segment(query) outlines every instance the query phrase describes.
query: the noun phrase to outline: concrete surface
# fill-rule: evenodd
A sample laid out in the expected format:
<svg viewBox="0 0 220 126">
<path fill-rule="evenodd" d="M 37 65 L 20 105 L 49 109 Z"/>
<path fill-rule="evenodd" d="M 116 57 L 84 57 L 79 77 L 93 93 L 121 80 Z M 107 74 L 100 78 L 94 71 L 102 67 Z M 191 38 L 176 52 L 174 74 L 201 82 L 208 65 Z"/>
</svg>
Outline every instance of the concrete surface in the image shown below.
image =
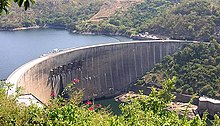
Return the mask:
<svg viewBox="0 0 220 126">
<path fill-rule="evenodd" d="M 32 61 L 22 66 L 15 71 L 8 77 L 7 82 L 15 84 L 13 88 L 9 93 L 14 95 L 16 87 L 24 87 L 24 94 L 32 94 L 44 103 L 47 103 L 51 96 L 50 96 L 53 90 L 56 97 L 63 88 L 75 78 L 79 79 L 81 81 L 75 86 L 84 90 L 84 95 L 83 99 L 85 100 L 93 98 L 97 98 L 113 96 L 127 90 L 130 85 L 134 83 L 137 79 L 142 77 L 146 72 L 153 68 L 155 64 L 160 62 L 165 55 L 171 54 L 178 50 L 183 45 L 191 43 L 193 42 L 174 40 L 152 40 L 148 41 L 138 41 L 114 43 L 96 45 L 84 47 L 69 49 L 54 54 L 50 54 L 44 57 L 39 58 Z"/>
</svg>

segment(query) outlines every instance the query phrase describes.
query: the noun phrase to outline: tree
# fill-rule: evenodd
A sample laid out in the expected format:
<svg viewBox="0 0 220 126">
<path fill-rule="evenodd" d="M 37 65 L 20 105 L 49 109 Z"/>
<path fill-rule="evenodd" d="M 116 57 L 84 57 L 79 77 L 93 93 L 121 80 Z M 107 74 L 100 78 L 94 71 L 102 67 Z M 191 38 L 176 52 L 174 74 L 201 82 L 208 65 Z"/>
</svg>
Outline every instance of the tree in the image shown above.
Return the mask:
<svg viewBox="0 0 220 126">
<path fill-rule="evenodd" d="M 193 94 L 197 93 L 197 94 L 201 96 L 204 95 L 214 98 L 220 99 L 219 95 L 220 87 L 219 83 L 220 77 L 220 52 L 220 44 L 217 43 L 217 41 L 213 41 L 209 44 L 205 43 L 190 44 L 186 46 L 181 50 L 177 52 L 170 56 L 166 56 L 162 62 L 158 65 L 155 66 L 150 72 L 146 74 L 145 79 L 146 83 L 150 82 L 147 78 L 151 77 L 152 74 L 160 75 L 162 73 L 167 73 L 167 76 L 163 76 L 157 80 L 157 84 L 160 85 L 160 83 L 163 79 L 167 77 L 171 77 L 175 75 L 177 78 L 176 91 L 180 93 Z"/>
<path fill-rule="evenodd" d="M 11 1 L 9 0 L 0 0 L 0 16 L 3 12 L 8 13 L 8 8 L 11 7 Z M 30 6 L 30 3 L 32 3 L 32 4 L 36 2 L 33 0 L 14 0 L 14 4 L 15 2 L 19 7 L 23 6 L 26 11 Z"/>
</svg>

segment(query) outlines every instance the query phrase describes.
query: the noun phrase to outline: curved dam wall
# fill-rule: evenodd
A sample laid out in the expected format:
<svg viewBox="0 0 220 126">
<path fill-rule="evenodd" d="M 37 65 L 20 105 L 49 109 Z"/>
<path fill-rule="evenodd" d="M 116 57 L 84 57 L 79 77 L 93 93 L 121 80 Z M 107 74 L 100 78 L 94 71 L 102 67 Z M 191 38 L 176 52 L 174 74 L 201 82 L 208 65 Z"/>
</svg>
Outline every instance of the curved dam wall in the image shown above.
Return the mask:
<svg viewBox="0 0 220 126">
<path fill-rule="evenodd" d="M 56 53 L 45 56 L 32 61 L 22 66 L 12 73 L 6 81 L 15 84 L 13 88 L 10 93 L 14 93 L 16 87 L 23 87 L 24 91 L 22 92 L 25 94 L 32 94 L 39 99 L 45 104 L 51 97 L 51 92 L 53 92 L 56 97 L 60 91 L 69 83 L 75 78 L 79 79 L 80 82 L 75 85 L 76 87 L 84 90 L 84 95 L 83 100 L 85 100 L 93 98 L 97 98 L 113 96 L 119 94 L 124 91 L 139 78 L 140 78 L 148 71 L 152 69 L 155 64 L 161 61 L 164 56 L 171 54 L 178 50 L 182 46 L 192 42 L 173 40 L 153 40 L 149 41 L 145 41 L 127 42 L 104 44 L 71 49 Z"/>
</svg>

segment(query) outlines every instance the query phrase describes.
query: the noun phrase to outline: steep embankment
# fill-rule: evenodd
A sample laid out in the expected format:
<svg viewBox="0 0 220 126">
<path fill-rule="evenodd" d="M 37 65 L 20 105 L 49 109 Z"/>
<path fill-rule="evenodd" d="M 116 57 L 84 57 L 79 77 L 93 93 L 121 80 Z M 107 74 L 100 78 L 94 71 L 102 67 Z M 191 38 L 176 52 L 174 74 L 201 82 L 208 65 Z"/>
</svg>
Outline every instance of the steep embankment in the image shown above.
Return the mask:
<svg viewBox="0 0 220 126">
<path fill-rule="evenodd" d="M 179 51 L 174 54 L 170 56 L 165 57 L 165 59 L 161 62 L 163 63 L 158 64 L 149 72 L 148 72 L 144 78 L 144 81 L 149 84 L 154 84 L 158 87 L 163 80 L 163 79 L 175 76 L 177 77 L 176 88 L 176 92 L 180 93 L 189 94 L 197 94 L 201 96 L 205 95 L 214 98 L 220 99 L 220 45 L 216 42 L 214 42 L 210 44 L 199 43 L 201 44 L 194 44 L 186 46 L 183 50 Z"/>
<path fill-rule="evenodd" d="M 98 13 L 94 15 L 91 19 L 88 20 L 94 22 L 99 22 L 104 20 L 107 19 L 113 15 L 118 11 L 126 11 L 127 9 L 128 8 L 135 4 L 135 3 L 139 3 L 144 1 L 142 0 L 109 0 L 111 1 L 106 1 L 101 8 Z"/>
<path fill-rule="evenodd" d="M 144 0 L 139 2 L 138 2 L 132 6 L 128 8 L 117 11 L 113 16 L 112 14 L 109 18 L 105 18 L 100 22 L 87 22 L 79 26 L 80 30 L 78 31 L 90 32 L 99 33 L 110 34 L 108 33 L 114 34 L 130 36 L 132 34 L 136 34 L 140 32 L 144 32 L 142 29 L 149 25 L 145 25 L 149 23 L 154 19 L 154 18 L 160 16 L 160 15 L 168 10 L 176 4 L 180 0 L 171 1 L 173 0 L 156 0 L 154 1 Z"/>
</svg>

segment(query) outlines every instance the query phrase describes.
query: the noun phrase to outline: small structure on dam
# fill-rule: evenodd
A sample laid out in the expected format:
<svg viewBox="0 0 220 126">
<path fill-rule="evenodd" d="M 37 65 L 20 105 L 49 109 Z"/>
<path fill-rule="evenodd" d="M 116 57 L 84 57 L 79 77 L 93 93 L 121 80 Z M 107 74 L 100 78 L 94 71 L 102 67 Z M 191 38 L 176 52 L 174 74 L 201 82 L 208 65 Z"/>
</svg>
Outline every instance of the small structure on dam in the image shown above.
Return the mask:
<svg viewBox="0 0 220 126">
<path fill-rule="evenodd" d="M 200 114 L 201 114 L 206 111 L 210 114 L 209 115 L 215 116 L 214 115 L 216 114 L 220 116 L 220 100 L 217 100 L 206 97 L 200 97 L 199 100 L 199 110 L 198 110 Z"/>
<path fill-rule="evenodd" d="M 98 98 L 114 96 L 119 94 L 127 90 L 129 86 L 134 83 L 137 79 L 142 77 L 146 72 L 153 68 L 155 64 L 160 62 L 165 56 L 173 53 L 179 49 L 186 44 L 193 43 L 188 41 L 168 40 L 153 40 L 149 41 L 138 41 L 126 42 L 103 44 L 84 47 L 70 49 L 64 50 L 61 52 L 53 53 L 43 57 L 34 60 L 22 66 L 15 71 L 8 77 L 7 82 L 14 84 L 13 90 L 9 93 L 14 94 L 16 87 L 20 87 L 24 88 L 24 94 L 32 94 L 37 98 L 44 103 L 47 103 L 50 98 L 51 92 L 56 96 L 61 92 L 63 88 L 75 78 L 79 79 L 80 81 L 76 86 L 76 87 L 84 90 L 84 94 L 83 99 L 86 100 L 93 98 Z"/>
</svg>

